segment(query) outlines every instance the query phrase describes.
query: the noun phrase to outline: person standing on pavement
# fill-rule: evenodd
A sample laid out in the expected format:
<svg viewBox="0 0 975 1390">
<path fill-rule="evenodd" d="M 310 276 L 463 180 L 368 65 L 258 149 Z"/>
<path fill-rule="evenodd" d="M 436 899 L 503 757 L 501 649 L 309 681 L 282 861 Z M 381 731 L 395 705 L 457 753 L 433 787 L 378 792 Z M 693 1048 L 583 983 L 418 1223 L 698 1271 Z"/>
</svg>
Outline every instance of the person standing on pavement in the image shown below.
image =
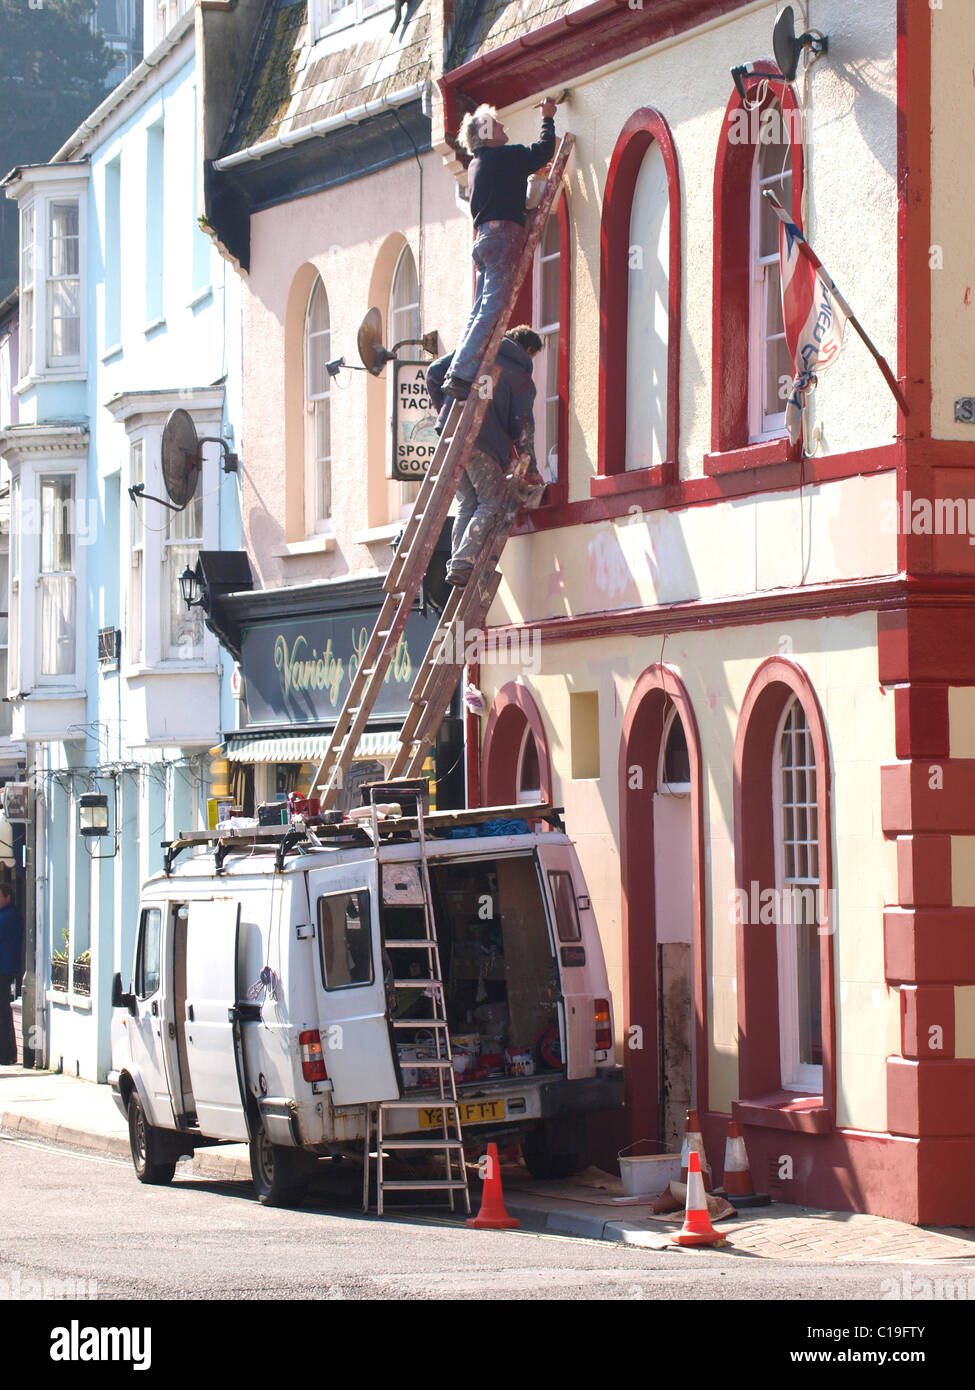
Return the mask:
<svg viewBox="0 0 975 1390">
<path fill-rule="evenodd" d="M 555 150 L 555 101 L 548 97 L 541 105 L 542 118 L 540 139 L 530 146 L 508 144 L 508 136 L 493 107 L 484 105 L 463 119 L 458 139 L 473 157 L 467 173 L 471 212 L 476 234 L 472 254 L 477 273 L 475 299 L 465 330 L 456 348 L 450 373 L 443 385 L 443 393 L 465 401 L 506 297 L 508 277 L 525 240 L 527 178 L 550 162 Z"/>
<path fill-rule="evenodd" d="M 17 1065 L 16 1040 L 11 1005 L 11 989 L 20 973 L 21 965 L 21 943 L 23 928 L 21 917 L 13 901 L 13 890 L 8 884 L 0 883 L 0 1065 Z"/>
<path fill-rule="evenodd" d="M 545 481 L 538 475 L 534 455 L 534 404 L 536 392 L 532 379 L 532 360 L 541 349 L 543 340 L 526 324 L 508 330 L 499 347 L 497 359 L 501 372 L 477 439 L 457 487 L 458 510 L 452 529 L 451 556 L 447 571 L 447 581 L 458 588 L 466 584 L 488 532 L 506 496 L 508 485 L 505 474 L 515 455 L 528 455 L 531 464 L 523 482 L 539 495 Z M 444 406 L 444 382 L 455 354 L 449 354 L 434 361 L 427 370 L 427 386 L 434 408 L 441 412 Z"/>
</svg>

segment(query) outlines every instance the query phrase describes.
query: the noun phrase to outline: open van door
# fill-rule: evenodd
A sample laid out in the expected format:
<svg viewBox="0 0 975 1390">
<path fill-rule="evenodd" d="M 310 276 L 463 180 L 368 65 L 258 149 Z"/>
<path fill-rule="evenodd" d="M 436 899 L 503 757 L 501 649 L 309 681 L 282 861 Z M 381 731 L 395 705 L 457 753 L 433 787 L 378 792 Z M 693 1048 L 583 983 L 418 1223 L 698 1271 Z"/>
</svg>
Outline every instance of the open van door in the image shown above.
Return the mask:
<svg viewBox="0 0 975 1390">
<path fill-rule="evenodd" d="M 564 844 L 538 845 L 537 854 L 555 931 L 555 942 L 562 984 L 564 1037 L 566 1044 L 566 1074 L 569 1079 L 581 1079 L 595 1075 L 595 998 L 609 998 L 607 977 L 586 885 L 573 846 Z"/>
<path fill-rule="evenodd" d="M 325 1066 L 333 1087 L 332 1098 L 335 1105 L 352 1105 L 395 1099 L 400 1095 L 386 1013 L 386 997 L 379 927 L 378 874 L 375 859 L 310 872 L 307 876 L 310 915 L 315 935 L 315 985 Z"/>
<path fill-rule="evenodd" d="M 236 1022 L 238 944 L 240 904 L 232 898 L 189 901 L 187 930 L 185 1032 L 187 1056 L 198 1124 L 203 1135 L 240 1141 L 250 1140 L 244 1105 Z"/>
</svg>

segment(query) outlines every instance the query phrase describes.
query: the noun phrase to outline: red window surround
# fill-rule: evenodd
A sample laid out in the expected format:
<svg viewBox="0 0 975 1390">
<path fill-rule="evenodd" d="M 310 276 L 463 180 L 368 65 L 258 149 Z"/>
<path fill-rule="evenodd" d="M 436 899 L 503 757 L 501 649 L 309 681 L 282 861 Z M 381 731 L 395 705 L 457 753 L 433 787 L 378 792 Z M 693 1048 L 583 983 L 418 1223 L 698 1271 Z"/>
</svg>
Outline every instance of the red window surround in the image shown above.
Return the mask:
<svg viewBox="0 0 975 1390">
<path fill-rule="evenodd" d="M 681 320 L 681 199 L 678 159 L 672 134 L 662 114 L 651 108 L 640 108 L 627 120 L 614 147 L 604 191 L 600 243 L 600 332 L 597 475 L 591 482 L 591 496 L 600 497 L 678 481 L 679 375 Z M 668 184 L 669 211 L 667 414 L 667 459 L 661 466 L 625 472 L 626 420 L 626 361 L 630 228 L 632 203 L 641 163 L 652 141 L 656 141 L 663 157 Z"/>
<path fill-rule="evenodd" d="M 571 227 L 567 194 L 564 188 L 553 213 L 558 218 L 559 238 L 559 316 L 557 461 L 557 482 L 546 487 L 540 507 L 560 507 L 566 504 L 568 496 L 568 460 L 567 456 L 571 305 Z M 533 326 L 533 282 L 535 265 L 534 261 L 523 283 L 509 321 L 512 326 L 524 323 Z"/>
<path fill-rule="evenodd" d="M 498 691 L 490 711 L 484 733 L 481 768 L 481 781 L 484 803 L 489 806 L 514 805 L 517 800 L 517 771 L 518 757 L 526 725 L 532 729 L 539 761 L 540 791 L 543 800 L 551 803 L 553 795 L 551 765 L 547 735 L 539 709 L 529 690 L 519 682 L 513 680 Z"/>
<path fill-rule="evenodd" d="M 799 445 L 791 446 L 787 437 L 749 444 L 748 406 L 750 274 L 750 200 L 755 144 L 729 138 L 740 125 L 735 116 L 744 109 L 736 89 L 727 106 L 715 164 L 714 191 L 712 342 L 712 450 L 705 458 L 705 472 L 713 475 L 787 461 L 798 456 Z M 791 85 L 764 75 L 779 71 L 770 63 L 755 63 L 756 73 L 744 79 L 749 102 L 756 100 L 761 81 L 769 81 L 765 103 L 777 99 L 787 119 L 792 161 L 792 216 L 801 226 L 801 203 L 804 172 L 802 144 L 794 138 L 799 116 L 789 117 L 799 109 Z M 760 127 L 761 110 L 747 113 L 750 132 Z"/>
<path fill-rule="evenodd" d="M 774 924 L 737 922 L 737 987 L 739 1038 L 739 1100 L 733 1106 L 733 1115 L 743 1123 L 822 1134 L 833 1128 L 835 1109 L 835 1025 L 832 924 L 829 918 L 832 882 L 830 795 L 831 777 L 826 728 L 816 694 L 806 672 L 794 662 L 774 656 L 761 664 L 753 677 L 740 709 L 734 757 L 734 835 L 737 890 L 751 903 L 753 885 L 758 894 L 775 887 L 772 773 L 775 735 L 786 702 L 795 694 L 802 705 L 813 741 L 817 770 L 820 879 L 825 907 L 820 928 L 823 1070 L 823 1093 L 820 1098 L 781 1089 L 776 932 Z"/>
</svg>

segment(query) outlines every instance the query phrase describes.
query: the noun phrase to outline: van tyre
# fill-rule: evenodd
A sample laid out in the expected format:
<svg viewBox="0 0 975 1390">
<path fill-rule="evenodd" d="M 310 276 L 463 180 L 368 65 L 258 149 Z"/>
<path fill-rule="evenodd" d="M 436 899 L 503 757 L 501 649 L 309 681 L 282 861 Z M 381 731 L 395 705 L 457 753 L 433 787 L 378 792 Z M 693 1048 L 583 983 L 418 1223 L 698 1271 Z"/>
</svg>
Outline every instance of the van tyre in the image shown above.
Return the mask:
<svg viewBox="0 0 975 1390">
<path fill-rule="evenodd" d="M 258 1199 L 263 1205 L 284 1207 L 299 1205 L 304 1197 L 307 1178 L 307 1170 L 301 1151 L 270 1143 L 263 1121 L 257 1120 L 252 1130 L 252 1137 L 249 1148 L 252 1177 Z"/>
<path fill-rule="evenodd" d="M 577 1172 L 580 1165 L 581 1149 L 580 1136 L 572 1132 L 573 1127 L 563 1127 L 567 1131 L 560 1136 L 545 1127 L 526 1134 L 522 1147 L 522 1156 L 530 1174 L 539 1180 L 555 1180 L 569 1178 Z M 576 1142 L 572 1148 L 562 1146 L 571 1143 L 574 1138 Z"/>
<path fill-rule="evenodd" d="M 174 1179 L 176 1160 L 162 1160 L 161 1154 L 166 1148 L 163 1132 L 148 1122 L 143 1106 L 137 1092 L 133 1091 L 128 1104 L 128 1125 L 131 1154 L 137 1178 L 140 1182 L 151 1185 L 166 1185 Z"/>
</svg>

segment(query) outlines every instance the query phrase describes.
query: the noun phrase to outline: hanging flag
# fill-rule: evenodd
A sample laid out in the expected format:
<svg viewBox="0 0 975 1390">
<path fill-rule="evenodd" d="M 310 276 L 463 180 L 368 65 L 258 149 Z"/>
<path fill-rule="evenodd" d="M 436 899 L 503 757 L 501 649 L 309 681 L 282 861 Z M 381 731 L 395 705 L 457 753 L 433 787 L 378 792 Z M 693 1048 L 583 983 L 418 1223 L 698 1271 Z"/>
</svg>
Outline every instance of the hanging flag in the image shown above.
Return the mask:
<svg viewBox="0 0 975 1390">
<path fill-rule="evenodd" d="M 780 220 L 779 235 L 781 283 L 784 329 L 795 373 L 786 407 L 785 420 L 791 441 L 795 443 L 799 438 L 807 393 L 817 385 L 818 374 L 833 362 L 842 348 L 845 325 L 850 322 L 876 360 L 887 383 L 905 415 L 910 411 L 888 364 L 876 349 L 799 229 L 770 189 L 762 192 Z"/>
</svg>

